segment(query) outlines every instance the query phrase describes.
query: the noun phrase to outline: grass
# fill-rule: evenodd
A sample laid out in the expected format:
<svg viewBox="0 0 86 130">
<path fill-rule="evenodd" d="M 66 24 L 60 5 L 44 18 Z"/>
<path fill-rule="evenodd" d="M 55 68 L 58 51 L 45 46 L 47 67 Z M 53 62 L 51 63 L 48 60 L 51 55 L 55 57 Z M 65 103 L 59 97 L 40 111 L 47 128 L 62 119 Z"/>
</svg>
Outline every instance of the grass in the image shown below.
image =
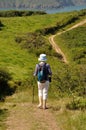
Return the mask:
<svg viewBox="0 0 86 130">
<path fill-rule="evenodd" d="M 85 44 L 86 39 L 85 37 L 86 33 L 85 29 L 86 31 L 86 24 L 85 24 L 82 26 L 67 32 L 66 33 L 61 35 L 62 36 L 58 36 L 57 35 L 56 40 L 63 50 L 67 57 L 69 61 L 77 62 L 79 64 L 84 64 L 86 63 L 85 56 L 85 50 L 86 42 Z"/>
<path fill-rule="evenodd" d="M 53 14 L 39 15 L 32 16 L 20 17 L 12 17 L 8 18 L 10 17 L 6 18 L 0 17 L 0 19 L 4 26 L 3 30 L 6 31 L 6 36 L 8 32 L 9 33 L 11 33 L 9 34 L 13 36 L 14 33 L 14 35 L 19 34 L 17 35 L 22 34 L 24 33 L 24 34 L 28 32 L 33 32 L 37 30 L 42 29 L 45 27 L 50 27 L 51 25 L 51 27 L 56 25 L 57 24 L 63 22 L 61 21 L 65 22 L 66 19 L 69 18 L 74 15 L 74 16 L 78 15 L 78 12 L 71 12 L 67 13 L 63 13 L 55 14 L 51 15 Z M 84 16 L 83 17 L 84 19 Z"/>
<path fill-rule="evenodd" d="M 6 129 L 6 125 L 5 122 L 8 115 L 8 113 L 7 109 L 0 109 L 0 130 L 3 130 L 1 129 L 5 130 Z"/>
<path fill-rule="evenodd" d="M 56 119 L 58 126 L 63 130 L 71 130 L 69 129 L 74 130 L 85 130 L 86 128 L 86 124 L 84 123 L 86 120 L 86 112 L 84 109 L 83 111 L 79 110 L 70 110 L 66 108 L 66 104 L 72 100 L 71 96 L 70 98 L 66 97 L 67 98 L 60 98 L 60 99 L 58 98 L 57 100 L 53 99 L 55 100 L 50 100 L 51 107 L 51 111 Z"/>
<path fill-rule="evenodd" d="M 39 16 L 39 15 L 27 17 L 20 17 L 0 18 L 0 19 L 4 26 L 0 32 L 0 66 L 4 68 L 7 68 L 12 75 L 13 79 L 14 80 L 23 81 L 21 86 L 18 86 L 18 87 L 15 94 L 11 96 L 6 98 L 6 102 L 4 104 L 4 108 L 8 107 L 9 106 L 9 112 L 10 110 L 12 113 L 13 107 L 10 106 L 9 105 L 9 103 L 12 103 L 16 111 L 21 109 L 21 106 L 17 107 L 17 104 L 27 103 L 31 103 L 32 102 L 33 94 L 33 86 L 35 86 L 35 103 L 39 102 L 38 101 L 37 92 L 37 86 L 36 82 L 33 78 L 33 73 L 35 66 L 36 63 L 38 63 L 38 59 L 37 55 L 33 52 L 34 53 L 28 52 L 28 50 L 27 49 L 23 49 L 19 44 L 15 42 L 15 37 L 17 36 L 21 36 L 25 35 L 29 32 L 34 32 L 45 27 L 55 26 L 58 22 L 62 21 L 68 17 L 68 16 L 73 13 L 65 13 L 61 14 L 45 15 Z M 53 70 L 52 82 L 50 86 L 49 97 L 49 104 L 51 104 L 51 112 L 54 113 L 54 119 L 55 117 L 57 121 L 57 125 L 59 123 L 60 127 L 62 127 L 62 130 L 73 130 L 73 129 L 80 130 L 85 130 L 84 127 L 85 127 L 84 123 L 86 119 L 85 114 L 84 116 L 83 111 L 70 111 L 63 107 L 66 102 L 66 99 L 61 97 L 65 97 L 67 96 L 66 89 L 68 92 L 68 87 L 72 86 L 73 85 L 76 89 L 77 83 L 77 76 L 78 75 L 74 76 L 77 72 L 74 70 L 77 68 L 72 68 L 72 66 L 70 65 L 66 65 L 60 61 L 57 57 L 51 56 L 47 56 L 48 58 L 48 62 L 51 66 L 52 72 Z M 56 39 L 60 44 L 61 47 L 64 51 L 71 63 L 72 59 L 73 56 L 71 52 L 71 47 L 70 50 L 66 46 L 60 43 L 66 43 L 69 39 L 71 43 L 72 41 L 72 37 L 70 40 L 70 38 L 72 34 L 76 35 L 78 31 L 84 30 L 84 27 L 83 29 L 79 28 L 79 30 L 74 30 L 69 32 L 68 36 L 66 33 L 60 36 Z M 36 130 L 40 127 L 38 122 L 39 120 L 36 122 L 36 117 L 35 120 L 31 123 L 35 123 L 32 129 Z M 2 124 L 1 128 L 3 128 L 4 124 L 4 119 L 6 119 L 6 115 L 5 118 L 3 113 L 2 116 L 0 115 L 1 119 L 0 119 Z M 81 39 L 85 38 L 85 33 L 78 33 L 81 37 Z M 24 113 L 20 114 L 22 117 L 25 116 Z M 46 127 L 42 127 L 46 130 L 48 128 Z M 61 108 L 64 109 L 60 113 Z M 30 110 L 30 108 L 28 105 L 28 110 Z M 32 120 L 35 119 L 33 115 Z M 6 104 L 7 102 L 8 106 L 6 106 Z M 83 123 L 81 127 L 81 125 L 82 121 Z M 30 115 L 32 114 L 29 111 Z M 33 109 L 31 112 L 33 113 Z M 70 47 L 70 42 L 69 45 Z M 35 52 L 35 47 L 34 50 Z M 78 124 L 78 129 L 77 127 Z"/>
<path fill-rule="evenodd" d="M 31 60 L 34 64 L 33 58 L 35 57 L 33 53 L 33 55 L 28 54 L 27 51 L 23 51 L 20 47 L 13 45 L 15 46 L 7 44 L 3 43 L 5 44 L 0 46 L 2 47 L 0 49 L 1 49 L 0 60 L 0 65 L 3 67 L 7 68 L 9 71 L 13 76 L 14 77 L 16 78 L 14 79 L 22 79 L 25 77 L 23 76 L 28 76 L 29 71 L 33 71 L 30 69 L 34 69 L 29 66 L 33 66 L 31 64 Z M 6 48 L 6 49 L 4 48 L 5 46 Z M 29 67 L 31 68 L 28 68 Z"/>
<path fill-rule="evenodd" d="M 86 128 L 86 124 L 85 126 L 84 122 L 86 119 L 85 113 L 80 111 L 68 111 L 66 110 L 61 113 L 59 114 L 56 114 L 57 122 L 59 122 L 59 126 L 60 125 L 62 130 L 71 130 L 69 129 L 74 130 L 72 129 L 79 130 L 85 130 Z"/>
<path fill-rule="evenodd" d="M 25 17 L 18 17 L 4 18 L 0 18 L 0 19 L 4 25 L 3 29 L 0 32 L 0 64 L 3 67 L 7 67 L 9 70 L 13 75 L 14 79 L 26 79 L 28 75 L 28 71 L 30 71 L 31 72 L 34 67 L 34 63 L 36 63 L 37 59 L 35 55 L 30 53 L 28 54 L 27 50 L 22 50 L 20 46 L 16 44 L 15 39 L 16 36 L 20 36 L 24 35 L 29 32 L 33 32 L 41 28 L 43 28 L 49 26 L 55 25 L 57 21 L 61 21 L 62 19 L 66 17 L 66 14 L 62 14 L 62 16 L 59 14 L 56 14 L 52 15 L 45 15 Z"/>
<path fill-rule="evenodd" d="M 22 33 L 29 32 L 33 32 L 38 29 L 43 28 L 45 26 L 50 26 L 56 24 L 58 16 L 58 14 L 56 18 L 55 16 L 57 15 L 54 16 L 50 15 L 45 16 L 47 15 L 42 16 L 44 15 L 40 16 L 42 15 L 38 16 L 40 15 L 36 16 L 38 15 L 34 16 L 26 17 L 16 17 L 12 18 L 14 17 L 10 18 L 0 18 L 3 24 L 5 25 L 6 22 L 6 28 L 3 29 L 6 30 L 12 33 L 17 34 L 19 33 L 20 35 L 20 31 Z M 42 23 L 39 22 L 42 21 Z M 64 16 L 65 18 L 65 15 Z M 15 27 L 17 28 L 14 28 Z"/>
</svg>

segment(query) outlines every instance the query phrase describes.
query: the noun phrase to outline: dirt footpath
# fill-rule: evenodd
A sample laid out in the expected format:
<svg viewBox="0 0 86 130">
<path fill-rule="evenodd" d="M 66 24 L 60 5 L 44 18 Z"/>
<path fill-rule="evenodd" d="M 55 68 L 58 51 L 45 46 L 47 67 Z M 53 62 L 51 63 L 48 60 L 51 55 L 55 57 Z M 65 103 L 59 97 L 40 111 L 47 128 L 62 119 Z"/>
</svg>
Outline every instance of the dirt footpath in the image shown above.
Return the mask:
<svg viewBox="0 0 86 130">
<path fill-rule="evenodd" d="M 10 115 L 7 119 L 6 123 L 7 127 L 7 130 L 60 130 L 58 126 L 57 127 L 57 123 L 53 114 L 50 109 L 42 110 L 44 109 L 38 109 L 36 105 L 37 104 L 23 103 L 18 103 L 20 104 L 16 104 L 10 111 Z"/>
</svg>

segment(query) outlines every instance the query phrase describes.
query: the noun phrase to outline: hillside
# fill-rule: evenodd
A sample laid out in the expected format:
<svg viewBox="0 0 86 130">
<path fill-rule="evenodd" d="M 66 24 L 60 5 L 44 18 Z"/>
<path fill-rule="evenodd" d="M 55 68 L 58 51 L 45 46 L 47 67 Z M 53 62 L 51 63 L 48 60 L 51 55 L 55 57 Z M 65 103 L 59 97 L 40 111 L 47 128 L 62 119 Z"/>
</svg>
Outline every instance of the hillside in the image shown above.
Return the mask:
<svg viewBox="0 0 86 130">
<path fill-rule="evenodd" d="M 65 0 L 15 0 L 17 1 L 13 0 L 0 0 L 0 8 L 18 8 L 16 9 L 21 8 L 27 9 L 25 8 L 34 9 L 52 9 L 68 6 L 72 6 L 79 5 L 77 6 L 82 5 L 86 5 L 86 0 L 69 0 L 71 1 Z"/>
<path fill-rule="evenodd" d="M 12 11 L 9 16 L 4 17 L 0 17 L 0 130 L 29 130 L 27 129 L 34 130 L 53 130 L 51 129 L 58 130 L 85 130 L 86 126 L 86 66 L 86 49 L 85 51 L 86 43 L 86 23 L 80 24 L 86 17 L 86 10 L 80 10 L 82 11 L 77 11 L 66 13 L 51 14 L 37 15 L 39 14 L 28 16 L 20 16 L 12 15 Z M 48 109 L 45 110 L 36 108 L 38 102 L 37 83 L 37 79 L 33 77 L 33 74 L 35 66 L 38 62 L 38 57 L 40 53 L 47 53 L 48 62 L 51 66 L 53 74 L 52 77 L 52 81 L 50 84 L 48 99 L 47 105 Z M 49 42 L 49 37 L 58 33 L 62 35 L 60 35 L 55 37 L 54 42 L 59 46 L 66 57 L 68 61 L 68 64 L 65 64 L 62 60 L 62 55 L 61 55 L 54 51 L 52 47 Z M 68 31 L 67 30 L 71 28 L 75 26 L 74 25 L 78 27 Z M 2 12 L 5 14 L 9 12 Z M 60 33 L 64 31 L 64 33 Z"/>
<path fill-rule="evenodd" d="M 82 61 L 79 60 L 82 60 L 83 59 L 83 63 L 86 63 L 85 55 L 86 51 L 85 53 L 85 48 L 86 44 L 82 41 L 86 41 L 86 39 L 84 39 L 86 34 L 85 33 L 85 25 L 82 30 L 78 31 L 81 32 L 80 36 L 79 36 L 79 32 L 77 37 L 77 32 L 76 30 L 77 41 L 78 41 L 80 42 L 76 45 L 77 42 L 72 43 L 72 42 L 70 42 L 71 44 L 69 44 L 68 47 L 69 49 L 70 45 L 72 49 L 72 47 L 71 43 L 72 44 L 74 44 L 73 47 L 74 45 L 73 50 L 74 48 L 76 52 L 75 53 L 75 58 L 73 55 L 73 60 L 76 61 L 79 59 L 78 63 L 79 62 L 80 65 L 80 61 L 82 64 Z M 67 32 L 69 35 L 69 31 L 73 29 L 78 28 L 78 26 L 81 26 L 86 24 L 86 19 L 84 20 L 79 23 L 75 25 L 70 28 L 67 29 L 69 30 L 66 30 L 56 34 L 57 35 L 53 35 L 49 37 L 49 40 L 51 44 L 56 51 L 56 52 L 61 54 L 63 58 L 62 57 L 63 62 L 68 63 L 68 62 L 65 55 L 61 49 L 59 48 L 58 43 L 59 40 L 57 39 L 56 43 L 57 41 L 57 46 L 54 40 L 54 38 L 58 35 L 60 38 L 60 34 L 61 35 Z M 78 52 L 77 50 L 77 45 L 79 50 Z M 73 35 L 72 39 L 74 39 L 74 35 L 72 34 Z M 71 39 L 69 36 L 68 34 L 68 36 L 70 40 L 71 41 Z M 83 37 L 84 40 L 81 40 L 83 39 L 79 37 L 82 37 Z M 81 44 L 80 46 L 80 50 L 79 48 L 79 44 Z M 84 32 L 84 36 L 82 35 L 83 33 L 82 32 Z M 66 36 L 66 40 L 68 39 Z M 75 33 L 75 29 L 74 32 L 72 33 Z M 67 45 L 68 43 L 68 41 L 65 42 L 67 42 Z M 76 56 L 77 51 L 78 53 Z M 64 44 L 63 41 L 62 44 Z M 66 46 L 65 44 L 64 48 Z M 63 37 L 62 39 L 64 39 Z M 82 50 L 81 48 L 82 46 Z M 61 44 L 61 41 L 60 42 Z"/>
<path fill-rule="evenodd" d="M 64 35 L 64 32 L 60 37 L 60 34 L 56 41 L 59 41 L 60 39 L 60 44 L 63 49 L 64 49 L 66 55 L 67 52 L 67 56 L 69 52 L 69 54 L 70 60 L 74 62 L 75 62 L 80 65 L 80 64 L 83 65 L 81 64 L 85 65 L 86 63 L 86 51 L 85 49 L 86 45 L 85 41 L 86 41 L 85 35 L 86 35 L 85 29 L 86 31 L 86 20 L 85 20 L 82 22 L 83 26 L 80 25 L 80 27 L 75 26 L 78 28 L 74 29 L 74 27 L 72 31 L 71 28 L 67 33 L 66 31 Z M 67 51 L 68 49 L 70 51 Z M 61 40 L 62 38 L 62 41 Z M 61 44 L 62 43 L 62 46 Z M 66 49 L 67 47 L 67 50 Z"/>
</svg>

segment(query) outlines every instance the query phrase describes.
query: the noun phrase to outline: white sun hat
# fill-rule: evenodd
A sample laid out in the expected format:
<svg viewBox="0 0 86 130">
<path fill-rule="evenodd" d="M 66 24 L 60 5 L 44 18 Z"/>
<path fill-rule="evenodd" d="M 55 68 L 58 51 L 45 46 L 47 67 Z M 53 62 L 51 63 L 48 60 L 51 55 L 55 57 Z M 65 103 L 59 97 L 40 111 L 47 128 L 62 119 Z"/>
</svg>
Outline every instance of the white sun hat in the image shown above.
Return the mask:
<svg viewBox="0 0 86 130">
<path fill-rule="evenodd" d="M 38 61 L 46 61 L 47 60 L 46 55 L 47 54 L 40 54 L 39 59 L 38 57 Z"/>
</svg>

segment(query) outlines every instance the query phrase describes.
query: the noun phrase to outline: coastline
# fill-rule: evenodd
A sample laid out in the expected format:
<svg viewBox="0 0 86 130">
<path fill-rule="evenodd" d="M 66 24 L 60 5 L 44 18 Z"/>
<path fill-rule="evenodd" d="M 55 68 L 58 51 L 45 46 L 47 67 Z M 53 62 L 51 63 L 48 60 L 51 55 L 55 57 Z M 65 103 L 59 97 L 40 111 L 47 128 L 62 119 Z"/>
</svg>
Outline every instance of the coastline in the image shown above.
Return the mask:
<svg viewBox="0 0 86 130">
<path fill-rule="evenodd" d="M 76 11 L 74 10 L 78 11 L 84 9 L 86 9 L 86 5 L 82 6 L 72 6 L 59 8 L 55 9 L 57 8 L 53 9 L 55 8 L 49 9 L 42 9 L 44 10 L 39 9 L 35 9 L 21 8 L 0 8 L 0 11 L 4 11 L 13 10 L 18 10 L 22 11 L 20 10 L 33 11 L 44 11 L 48 14 L 60 13 L 65 12 L 67 12 Z"/>
</svg>

